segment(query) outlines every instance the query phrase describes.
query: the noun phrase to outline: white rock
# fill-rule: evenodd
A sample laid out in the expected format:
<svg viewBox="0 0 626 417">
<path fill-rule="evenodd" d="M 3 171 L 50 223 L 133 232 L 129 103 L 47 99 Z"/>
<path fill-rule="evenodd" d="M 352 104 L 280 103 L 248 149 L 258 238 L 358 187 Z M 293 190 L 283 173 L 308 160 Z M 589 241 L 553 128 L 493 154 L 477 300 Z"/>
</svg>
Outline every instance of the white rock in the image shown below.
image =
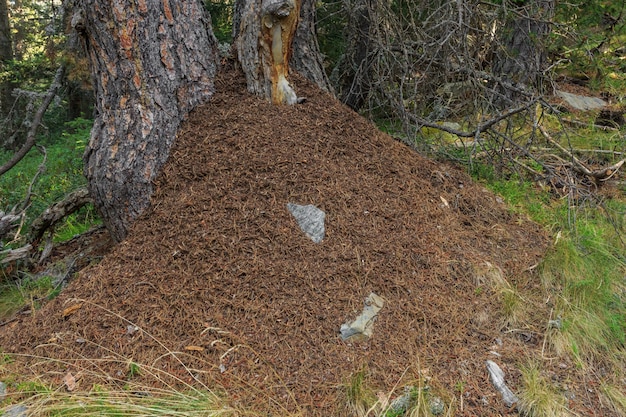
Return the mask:
<svg viewBox="0 0 626 417">
<path fill-rule="evenodd" d="M 487 369 L 489 373 L 491 382 L 494 386 L 500 393 L 506 406 L 510 407 L 519 401 L 518 397 L 508 388 L 504 381 L 504 373 L 500 367 L 494 362 L 488 359 L 486 362 Z"/>
</svg>

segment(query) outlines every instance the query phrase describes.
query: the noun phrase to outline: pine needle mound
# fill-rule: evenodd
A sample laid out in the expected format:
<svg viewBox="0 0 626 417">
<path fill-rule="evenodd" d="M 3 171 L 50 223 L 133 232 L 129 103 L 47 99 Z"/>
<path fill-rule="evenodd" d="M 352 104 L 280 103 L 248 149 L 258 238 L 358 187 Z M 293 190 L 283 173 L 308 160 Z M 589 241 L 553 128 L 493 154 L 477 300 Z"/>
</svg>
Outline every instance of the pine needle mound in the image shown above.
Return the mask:
<svg viewBox="0 0 626 417">
<path fill-rule="evenodd" d="M 509 413 L 490 384 L 484 365 L 495 346 L 501 356 L 496 359 L 514 385 L 520 373 L 506 366 L 522 359 L 526 351 L 542 347 L 532 314 L 547 318 L 548 312 L 531 309 L 515 319 L 525 333 L 502 332 L 509 321 L 502 303 L 502 288 L 541 288 L 532 272 L 548 245 L 545 234 L 535 223 L 514 214 L 499 199 L 456 168 L 426 159 L 377 129 L 374 125 L 297 77 L 296 90 L 307 102 L 294 106 L 274 106 L 247 93 L 242 76 L 233 72 L 220 75 L 214 100 L 190 114 L 159 180 L 151 209 L 134 226 L 126 240 L 114 248 L 100 263 L 85 270 L 60 295 L 30 317 L 23 317 L 1 331 L 0 344 L 5 352 L 25 353 L 25 369 L 62 386 L 62 377 L 71 371 L 82 389 L 102 380 L 121 385 L 128 382 L 172 386 L 221 387 L 233 405 L 287 415 L 320 416 L 347 415 L 345 393 L 352 374 L 364 372 L 372 389 L 390 393 L 418 380 L 427 382 L 458 415 L 500 415 Z M 338 333 L 342 324 L 355 319 L 371 291 L 385 299 L 369 340 L 342 341 Z M 324 241 L 317 245 L 302 232 L 287 209 L 287 203 L 315 205 L 326 213 Z M 459 384 L 463 385 L 463 405 L 457 397 Z"/>
</svg>

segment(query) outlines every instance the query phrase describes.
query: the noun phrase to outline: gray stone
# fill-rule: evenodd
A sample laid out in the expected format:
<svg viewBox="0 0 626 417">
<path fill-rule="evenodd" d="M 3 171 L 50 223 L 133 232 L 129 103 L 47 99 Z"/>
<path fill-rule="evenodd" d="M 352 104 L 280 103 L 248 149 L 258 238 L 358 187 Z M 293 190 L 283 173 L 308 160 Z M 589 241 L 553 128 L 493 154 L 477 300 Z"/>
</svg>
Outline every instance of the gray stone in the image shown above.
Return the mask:
<svg viewBox="0 0 626 417">
<path fill-rule="evenodd" d="M 488 359 L 486 362 L 487 369 L 489 373 L 491 382 L 494 386 L 500 393 L 506 406 L 510 407 L 519 401 L 518 397 L 508 388 L 504 381 L 504 373 L 500 367 L 494 362 Z"/>
<path fill-rule="evenodd" d="M 462 126 L 459 123 L 446 121 L 442 123 L 442 126 L 447 128 L 455 130 L 460 131 L 462 130 Z"/>
<path fill-rule="evenodd" d="M 585 111 L 589 110 L 598 109 L 606 107 L 608 103 L 600 98 L 583 96 L 565 92 L 563 91 L 557 91 L 556 94 L 564 100 L 567 104 L 576 109 Z"/>
<path fill-rule="evenodd" d="M 396 413 L 402 412 L 406 412 L 413 404 L 413 390 L 416 388 L 413 386 L 405 386 L 403 395 L 400 396 L 391 401 L 390 406 L 389 405 L 390 410 Z"/>
<path fill-rule="evenodd" d="M 28 408 L 24 405 L 19 404 L 10 407 L 4 411 L 3 417 L 27 417 L 28 413 Z"/>
<path fill-rule="evenodd" d="M 4 382 L 0 382 L 0 402 L 5 400 L 6 398 L 7 392 L 7 388 L 5 383 Z"/>
<path fill-rule="evenodd" d="M 433 415 L 441 415 L 445 410 L 445 402 L 439 397 L 433 396 L 435 397 L 430 397 L 428 402 L 430 410 Z"/>
<path fill-rule="evenodd" d="M 287 207 L 291 214 L 293 215 L 302 231 L 306 233 L 308 237 L 312 239 L 316 243 L 320 243 L 323 239 L 325 235 L 325 214 L 323 211 L 312 205 L 307 205 L 303 206 L 298 204 L 288 203 Z"/>
<path fill-rule="evenodd" d="M 340 331 L 342 340 L 346 340 L 356 336 L 360 336 L 371 337 L 373 329 L 373 324 L 379 311 L 381 310 L 384 305 L 384 300 L 379 296 L 372 292 L 364 301 L 364 308 L 362 313 L 353 322 L 342 324 Z"/>
</svg>

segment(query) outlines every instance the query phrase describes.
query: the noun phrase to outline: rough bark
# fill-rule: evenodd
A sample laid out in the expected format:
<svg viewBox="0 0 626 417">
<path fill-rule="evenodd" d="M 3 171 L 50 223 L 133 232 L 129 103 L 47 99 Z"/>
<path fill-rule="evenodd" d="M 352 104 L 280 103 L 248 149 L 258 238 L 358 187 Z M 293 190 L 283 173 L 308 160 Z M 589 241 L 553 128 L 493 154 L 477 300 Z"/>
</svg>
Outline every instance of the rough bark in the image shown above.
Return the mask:
<svg viewBox="0 0 626 417">
<path fill-rule="evenodd" d="M 200 2 L 169 0 L 79 0 L 71 24 L 82 36 L 91 67 L 96 101 L 95 119 L 90 142 L 85 153 L 85 170 L 92 198 L 113 238 L 119 241 L 125 237 L 132 221 L 148 207 L 153 190 L 152 182 L 166 161 L 180 123 L 193 107 L 209 99 L 214 91 L 213 79 L 217 69 L 217 43 L 212 33 L 209 20 Z"/>
<path fill-rule="evenodd" d="M 322 56 L 317 39 L 316 20 L 315 0 L 302 0 L 300 15 L 300 19 L 295 34 L 293 44 L 293 52 L 290 62 L 291 67 L 324 90 L 332 92 L 333 90 L 324 68 Z"/>
<path fill-rule="evenodd" d="M 547 59 L 545 43 L 551 31 L 550 20 L 554 14 L 555 0 L 531 0 L 508 16 L 503 27 L 500 32 L 500 47 L 495 54 L 493 66 L 493 73 L 501 77 L 504 81 L 543 94 Z M 505 105 L 509 105 L 515 102 L 520 94 L 504 87 L 499 89 L 502 95 L 500 99 L 495 101 Z M 508 102 L 503 104 L 503 98 Z"/>
<path fill-rule="evenodd" d="M 247 85 L 250 92 L 267 98 L 276 104 L 295 104 L 298 100 L 295 92 L 287 80 L 292 44 L 297 24 L 300 8 L 300 0 L 238 0 L 235 5 L 235 9 L 237 16 L 234 21 L 237 25 L 232 32 L 236 34 L 235 43 L 239 62 L 246 76 Z"/>
<path fill-rule="evenodd" d="M 374 39 L 376 28 L 376 22 L 377 0 L 356 0 L 345 3 L 346 12 L 349 17 L 346 33 L 346 49 L 333 72 L 333 83 L 336 88 L 338 96 L 342 102 L 357 112 L 365 102 L 371 86 L 373 73 L 372 68 L 372 53 L 374 49 Z"/>
<path fill-rule="evenodd" d="M 0 69 L 4 69 L 5 65 L 13 58 L 13 51 L 12 44 L 11 29 L 8 14 L 8 9 L 7 0 L 0 0 Z M 0 83 L 0 114 L 4 116 L 8 114 L 12 101 L 12 95 L 13 85 L 10 80 L 6 80 Z"/>
</svg>

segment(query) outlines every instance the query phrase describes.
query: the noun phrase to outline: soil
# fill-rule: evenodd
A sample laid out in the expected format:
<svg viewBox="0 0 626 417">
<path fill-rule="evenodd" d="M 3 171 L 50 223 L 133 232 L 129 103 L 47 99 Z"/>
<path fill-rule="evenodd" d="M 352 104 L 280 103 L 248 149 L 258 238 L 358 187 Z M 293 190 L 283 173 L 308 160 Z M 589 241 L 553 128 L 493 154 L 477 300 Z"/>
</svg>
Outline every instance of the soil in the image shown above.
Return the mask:
<svg viewBox="0 0 626 417">
<path fill-rule="evenodd" d="M 62 377 L 71 371 L 83 390 L 95 383 L 118 385 L 220 387 L 234 406 L 280 415 L 351 416 L 345 405 L 350 376 L 360 372 L 374 392 L 399 395 L 405 385 L 425 384 L 460 416 L 517 415 L 516 410 L 507 408 L 489 381 L 484 361 L 492 359 L 502 367 L 513 391 L 521 384 L 519 366 L 540 355 L 550 306 L 543 299 L 536 266 L 550 245 L 545 232 L 454 166 L 427 159 L 385 134 L 325 93 L 295 76 L 296 90 L 307 102 L 292 107 L 274 106 L 247 93 L 242 75 L 232 72 L 221 74 L 213 101 L 191 113 L 157 182 L 151 209 L 135 223 L 126 240 L 112 248 L 100 263 L 85 268 L 59 296 L 32 315 L 18 319 L 0 329 L 2 351 L 24 354 L 17 362 L 27 377 L 36 376 L 62 387 Z M 570 407 L 584 415 L 608 415 L 577 379 L 572 364 L 546 361 L 546 371 L 554 380 L 567 382 L 572 393 Z M 373 292 L 386 300 L 368 339 L 342 341 L 339 328 L 359 315 L 365 298 Z M 326 212 L 326 235 L 320 244 L 313 243 L 299 228 L 286 203 L 312 204 Z M 503 279 L 513 288 L 538 294 L 538 302 L 523 300 L 521 317 L 514 323 L 502 311 Z"/>
</svg>

